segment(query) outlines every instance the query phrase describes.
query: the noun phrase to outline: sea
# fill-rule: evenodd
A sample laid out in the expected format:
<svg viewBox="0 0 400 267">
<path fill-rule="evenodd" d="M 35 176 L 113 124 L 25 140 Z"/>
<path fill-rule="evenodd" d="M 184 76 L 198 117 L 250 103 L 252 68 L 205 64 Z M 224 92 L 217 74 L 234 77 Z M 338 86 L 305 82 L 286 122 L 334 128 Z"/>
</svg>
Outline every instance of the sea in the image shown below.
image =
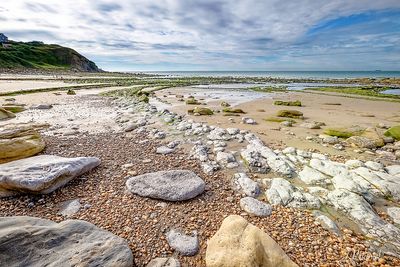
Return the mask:
<svg viewBox="0 0 400 267">
<path fill-rule="evenodd" d="M 356 78 L 400 78 L 400 71 L 383 71 L 377 70 L 375 71 L 146 71 L 143 73 L 162 75 L 172 77 L 222 77 L 226 76 L 237 77 L 262 77 L 285 78 L 292 78 L 315 79 L 333 79 Z"/>
</svg>

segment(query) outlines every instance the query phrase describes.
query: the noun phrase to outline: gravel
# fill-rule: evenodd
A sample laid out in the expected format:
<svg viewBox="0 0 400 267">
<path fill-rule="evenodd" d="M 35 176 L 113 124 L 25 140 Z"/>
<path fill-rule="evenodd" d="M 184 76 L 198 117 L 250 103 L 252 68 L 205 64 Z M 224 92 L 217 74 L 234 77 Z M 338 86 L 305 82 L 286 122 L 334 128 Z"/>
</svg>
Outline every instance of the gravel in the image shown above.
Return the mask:
<svg viewBox="0 0 400 267">
<path fill-rule="evenodd" d="M 175 154 L 161 155 L 155 153 L 157 147 L 165 144 L 159 140 L 150 140 L 145 143 L 139 142 L 147 137 L 143 135 L 108 134 L 80 135 L 73 137 L 45 137 L 47 146 L 44 153 L 69 157 L 86 156 L 99 157 L 102 162 L 100 166 L 80 177 L 75 179 L 65 186 L 48 195 L 22 196 L 0 199 L 0 216 L 27 215 L 50 219 L 59 222 L 64 218 L 58 214 L 59 205 L 65 201 L 79 198 L 83 208 L 69 218 L 86 220 L 127 240 L 134 255 L 137 266 L 145 266 L 151 259 L 159 257 L 177 257 L 183 266 L 205 266 L 206 241 L 212 237 L 220 226 L 223 219 L 228 215 L 237 214 L 244 216 L 247 220 L 268 233 L 296 263 L 302 266 L 370 266 L 377 265 L 400 266 L 400 259 L 380 255 L 368 251 L 368 247 L 363 237 L 346 229 L 341 237 L 329 232 L 316 222 L 310 212 L 292 208 L 274 207 L 271 215 L 264 218 L 248 216 L 241 210 L 239 203 L 241 195 L 231 190 L 230 182 L 231 176 L 218 172 L 212 175 L 205 175 L 196 161 L 187 159 L 187 154 L 181 149 L 177 149 Z M 126 192 L 125 182 L 129 172 L 140 174 L 178 168 L 191 170 L 204 179 L 206 183 L 206 192 L 190 201 L 170 203 L 141 197 Z M 170 228 L 180 229 L 189 235 L 194 231 L 198 233 L 200 248 L 199 253 L 192 257 L 177 256 L 167 243 L 165 235 Z M 126 164 L 133 164 L 128 168 L 121 168 Z M 149 161 L 153 164 L 143 164 Z"/>
</svg>

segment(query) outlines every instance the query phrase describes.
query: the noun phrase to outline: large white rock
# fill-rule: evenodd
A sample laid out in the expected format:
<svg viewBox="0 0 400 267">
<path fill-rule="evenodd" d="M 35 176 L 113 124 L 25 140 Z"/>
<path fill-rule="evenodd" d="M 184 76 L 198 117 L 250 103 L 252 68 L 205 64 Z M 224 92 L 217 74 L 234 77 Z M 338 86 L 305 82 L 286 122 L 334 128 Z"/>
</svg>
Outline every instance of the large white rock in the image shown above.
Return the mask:
<svg viewBox="0 0 400 267">
<path fill-rule="evenodd" d="M 247 148 L 241 151 L 241 157 L 243 160 L 245 164 L 249 169 L 251 172 L 260 173 L 267 173 L 270 169 L 266 160 L 261 155 L 258 151 L 255 151 L 250 148 Z"/>
<path fill-rule="evenodd" d="M 396 200 L 400 200 L 400 181 L 399 177 L 388 174 L 386 172 L 376 171 L 363 167 L 359 167 L 353 171 L 360 176 L 365 180 L 370 183 L 373 188 L 382 194 L 386 196 L 391 196 Z"/>
<path fill-rule="evenodd" d="M 235 186 L 236 189 L 241 191 L 246 195 L 252 197 L 257 197 L 260 193 L 260 188 L 257 182 L 256 182 L 251 179 L 244 173 L 236 173 L 233 178 L 233 182 Z"/>
<path fill-rule="evenodd" d="M 292 185 L 286 180 L 282 178 L 274 178 L 272 180 L 270 188 L 266 191 L 266 195 L 269 202 L 270 203 L 274 205 L 285 205 L 289 204 L 292 199 L 292 195 L 295 190 L 294 186 Z"/>
<path fill-rule="evenodd" d="M 341 163 L 335 162 L 328 160 L 323 160 L 315 158 L 314 158 L 310 160 L 310 166 L 315 169 L 327 175 L 332 176 L 332 177 L 342 173 L 348 171 L 346 165 Z"/>
<path fill-rule="evenodd" d="M 260 152 L 261 156 L 265 158 L 270 168 L 275 172 L 289 177 L 293 176 L 295 170 L 283 157 L 278 155 L 273 152 L 273 150 L 265 146 L 259 146 L 255 145 L 254 148 L 258 147 L 258 151 Z"/>
<path fill-rule="evenodd" d="M 66 184 L 76 177 L 92 169 L 100 164 L 100 159 L 93 157 L 87 157 L 67 158 L 50 155 L 40 155 L 11 162 L 0 165 L 0 197 L 16 195 L 22 193 L 47 194 Z"/>
<path fill-rule="evenodd" d="M 395 176 L 399 176 L 400 174 L 400 165 L 390 165 L 392 166 L 388 166 L 385 168 L 387 172 L 391 175 Z"/>
<path fill-rule="evenodd" d="M 348 168 L 352 169 L 360 167 L 364 167 L 365 165 L 362 161 L 358 160 L 347 160 L 345 163 L 345 164 Z"/>
<path fill-rule="evenodd" d="M 236 135 L 240 133 L 240 129 L 236 128 L 227 128 L 226 131 L 231 135 Z"/>
<path fill-rule="evenodd" d="M 270 187 L 266 192 L 266 196 L 269 202 L 274 205 L 280 205 L 293 207 L 298 208 L 306 208 L 319 209 L 321 204 L 318 198 L 308 193 L 302 191 L 293 185 L 288 181 L 282 178 L 273 178 Z"/>
<path fill-rule="evenodd" d="M 209 134 L 207 136 L 208 139 L 211 140 L 223 140 L 227 141 L 231 139 L 231 137 L 225 129 L 221 128 L 216 128 L 209 132 Z"/>
<path fill-rule="evenodd" d="M 300 179 L 307 184 L 312 185 L 325 185 L 331 183 L 328 177 L 320 172 L 308 166 L 304 166 L 303 170 L 299 172 L 299 179 Z"/>
<path fill-rule="evenodd" d="M 203 145 L 195 145 L 192 149 L 190 153 L 190 157 L 196 159 L 197 159 L 202 162 L 207 162 L 209 159 L 208 152 L 209 148 L 207 146 Z"/>
<path fill-rule="evenodd" d="M 14 217 L 0 217 L 0 266 L 30 266 L 34 267 L 45 266 L 112 266 L 129 267 L 133 266 L 133 255 L 126 241 L 123 239 L 111 233 L 101 229 L 90 223 L 79 220 L 67 220 L 57 223 L 40 218 L 23 216 L 18 216 Z"/>
<path fill-rule="evenodd" d="M 265 159 L 268 165 L 274 172 L 290 177 L 295 173 L 295 169 L 292 165 L 284 156 L 278 155 L 271 149 L 263 144 L 263 142 L 255 136 L 248 133 L 245 137 L 249 144 L 245 150 L 247 155 L 258 155 Z"/>
<path fill-rule="evenodd" d="M 318 211 L 314 211 L 313 214 L 315 216 L 315 220 L 320 223 L 323 228 L 328 230 L 338 235 L 340 235 L 340 230 L 336 223 L 331 219 Z"/>
<path fill-rule="evenodd" d="M 365 166 L 370 169 L 376 171 L 382 171 L 384 167 L 383 164 L 377 162 L 371 161 L 367 161 L 366 163 L 365 161 Z"/>
<path fill-rule="evenodd" d="M 162 171 L 135 176 L 128 179 L 126 185 L 130 192 L 145 197 L 167 200 L 168 201 L 181 201 L 191 199 L 204 192 L 205 187 L 205 183 L 201 178 L 191 171 L 187 170 L 171 170 L 169 171 Z"/>
<path fill-rule="evenodd" d="M 389 207 L 387 210 L 387 214 L 393 219 L 394 223 L 400 224 L 400 208 L 396 207 Z"/>
<path fill-rule="evenodd" d="M 344 172 L 342 173 L 337 175 L 333 177 L 332 182 L 335 188 L 338 189 L 347 189 L 347 190 L 362 194 L 367 192 L 369 190 L 367 189 L 372 189 L 369 183 L 353 172 Z"/>
<path fill-rule="evenodd" d="M 380 218 L 368 202 L 362 197 L 350 191 L 342 189 L 337 189 L 328 193 L 328 200 L 330 204 L 338 210 L 343 212 L 359 225 L 360 229 L 369 236 L 375 239 L 376 242 L 380 242 L 382 250 L 395 255 L 400 256 L 400 229 Z"/>
<path fill-rule="evenodd" d="M 299 208 L 316 209 L 320 209 L 321 204 L 318 198 L 308 193 L 297 190 L 292 193 L 292 199 L 288 205 L 287 204 L 288 207 Z"/>
<path fill-rule="evenodd" d="M 236 160 L 233 154 L 228 152 L 218 152 L 216 156 L 216 161 L 221 164 L 224 165 L 225 165 L 232 162 L 236 162 Z"/>
</svg>

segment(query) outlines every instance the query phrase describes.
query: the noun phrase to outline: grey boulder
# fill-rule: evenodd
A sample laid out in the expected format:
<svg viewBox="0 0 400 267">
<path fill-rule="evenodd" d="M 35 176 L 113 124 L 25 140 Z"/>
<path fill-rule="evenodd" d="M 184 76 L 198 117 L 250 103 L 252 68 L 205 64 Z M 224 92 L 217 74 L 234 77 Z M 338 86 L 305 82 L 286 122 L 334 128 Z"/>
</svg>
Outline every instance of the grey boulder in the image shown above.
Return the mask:
<svg viewBox="0 0 400 267">
<path fill-rule="evenodd" d="M 87 157 L 67 158 L 51 155 L 41 155 L 14 161 L 0 165 L 0 197 L 12 196 L 22 193 L 47 194 L 66 184 L 73 179 L 94 168 L 100 164 L 100 159 L 93 157 Z"/>
<path fill-rule="evenodd" d="M 245 197 L 240 200 L 240 207 L 246 212 L 256 216 L 262 217 L 266 217 L 272 214 L 272 209 L 271 205 L 264 203 L 263 202 L 251 197 Z"/>
<path fill-rule="evenodd" d="M 167 241 L 170 246 L 175 250 L 182 255 L 187 256 L 192 256 L 196 254 L 198 252 L 199 248 L 199 243 L 197 235 L 192 236 L 186 235 L 177 230 L 173 229 L 171 229 L 166 235 Z"/>
<path fill-rule="evenodd" d="M 126 185 L 130 192 L 141 196 L 170 201 L 181 201 L 191 199 L 204 192 L 205 187 L 205 183 L 201 178 L 191 171 L 187 170 L 171 170 L 169 171 L 162 171 L 131 177 L 127 180 Z"/>
<path fill-rule="evenodd" d="M 126 241 L 123 239 L 107 231 L 101 229 L 90 223 L 79 220 L 67 220 L 60 223 L 56 223 L 52 221 L 38 218 L 25 216 L 18 216 L 14 217 L 0 217 L 0 265 L 9 267 L 26 266 L 34 267 L 45 266 L 53 267 L 74 266 L 114 266 L 129 267 L 133 266 L 133 255 Z"/>
</svg>

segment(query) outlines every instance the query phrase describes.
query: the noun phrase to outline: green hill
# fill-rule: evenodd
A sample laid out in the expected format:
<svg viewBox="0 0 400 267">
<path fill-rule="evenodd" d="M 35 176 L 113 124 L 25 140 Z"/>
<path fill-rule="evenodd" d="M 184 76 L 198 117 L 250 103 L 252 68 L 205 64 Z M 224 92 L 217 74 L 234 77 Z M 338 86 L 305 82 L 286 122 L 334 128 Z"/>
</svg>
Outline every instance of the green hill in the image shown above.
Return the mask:
<svg viewBox="0 0 400 267">
<path fill-rule="evenodd" d="M 101 71 L 96 65 L 96 64 L 72 49 L 53 44 L 45 44 L 41 42 L 21 42 L 9 41 L 4 45 L 0 45 L 0 68 L 7 69 L 27 69 L 62 70 L 67 70 L 87 72 L 96 72 Z"/>
</svg>

